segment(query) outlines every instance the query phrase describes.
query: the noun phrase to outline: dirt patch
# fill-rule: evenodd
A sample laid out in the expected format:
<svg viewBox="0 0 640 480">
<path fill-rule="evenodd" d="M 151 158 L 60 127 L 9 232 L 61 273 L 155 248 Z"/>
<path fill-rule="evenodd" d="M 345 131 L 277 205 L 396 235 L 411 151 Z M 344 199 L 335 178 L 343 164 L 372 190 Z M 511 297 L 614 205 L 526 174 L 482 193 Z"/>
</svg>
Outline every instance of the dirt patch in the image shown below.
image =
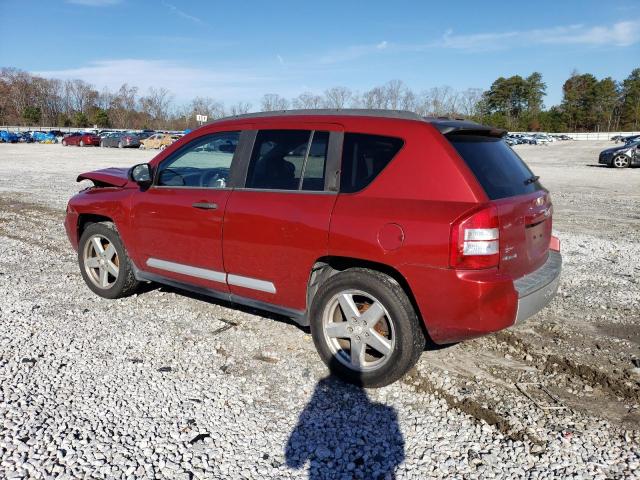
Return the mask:
<svg viewBox="0 0 640 480">
<path fill-rule="evenodd" d="M 528 439 L 533 443 L 540 445 L 544 444 L 544 442 L 531 433 L 517 428 L 505 417 L 485 406 L 485 400 L 470 397 L 458 398 L 443 389 L 436 386 L 427 378 L 421 375 L 414 369 L 404 377 L 403 382 L 415 389 L 417 392 L 430 394 L 444 399 L 447 404 L 450 408 L 454 408 L 468 415 L 473 418 L 479 423 L 483 422 L 495 427 L 503 434 L 514 441 L 521 441 Z"/>
</svg>

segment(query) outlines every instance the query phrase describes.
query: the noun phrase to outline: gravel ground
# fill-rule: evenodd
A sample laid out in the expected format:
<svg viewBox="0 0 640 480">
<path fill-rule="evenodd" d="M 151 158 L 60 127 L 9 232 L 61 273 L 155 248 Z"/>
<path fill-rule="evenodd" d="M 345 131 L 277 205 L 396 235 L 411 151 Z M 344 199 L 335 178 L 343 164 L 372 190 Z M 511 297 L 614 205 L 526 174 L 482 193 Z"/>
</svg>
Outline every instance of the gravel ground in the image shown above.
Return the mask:
<svg viewBox="0 0 640 480">
<path fill-rule="evenodd" d="M 164 287 L 151 286 L 136 296 L 111 302 L 93 295 L 83 283 L 62 225 L 66 200 L 82 186 L 75 183 L 77 173 L 102 167 L 131 165 L 151 159 L 153 153 L 135 150 L 62 147 L 58 145 L 0 145 L 0 478 L 367 478 L 640 478 L 640 169 L 618 171 L 595 166 L 598 152 L 609 145 L 605 142 L 565 142 L 548 146 L 515 147 L 552 192 L 555 205 L 555 228 L 562 240 L 565 265 L 559 295 L 549 307 L 527 323 L 481 339 L 425 351 L 415 369 L 404 380 L 379 390 L 361 390 L 328 376 L 306 331 L 279 317 L 222 304 Z"/>
</svg>

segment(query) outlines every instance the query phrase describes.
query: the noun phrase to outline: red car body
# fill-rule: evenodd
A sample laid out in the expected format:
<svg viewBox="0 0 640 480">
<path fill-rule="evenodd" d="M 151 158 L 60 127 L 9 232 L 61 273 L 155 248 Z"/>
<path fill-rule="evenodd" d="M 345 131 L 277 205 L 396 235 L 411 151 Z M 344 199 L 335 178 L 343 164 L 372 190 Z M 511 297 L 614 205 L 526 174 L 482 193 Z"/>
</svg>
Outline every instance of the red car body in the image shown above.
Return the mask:
<svg viewBox="0 0 640 480">
<path fill-rule="evenodd" d="M 126 169 L 109 169 L 81 174 L 77 180 L 90 179 L 96 184 L 73 197 L 68 204 L 65 226 L 70 241 L 76 250 L 85 223 L 106 218 L 114 222 L 140 279 L 158 281 L 253 305 L 287 315 L 306 325 L 315 268 L 322 264 L 360 265 L 386 272 L 401 284 L 413 302 L 431 339 L 440 344 L 451 343 L 504 329 L 540 310 L 549 302 L 557 290 L 560 267 L 559 242 L 551 235 L 552 209 L 549 193 L 542 188 L 527 194 L 491 200 L 468 165 L 445 136 L 447 129 L 472 130 L 476 124 L 465 122 L 428 121 L 412 116 L 394 115 L 336 114 L 261 115 L 226 119 L 197 129 L 160 152 L 150 163 L 152 169 L 197 138 L 216 132 L 302 129 L 332 132 L 338 152 L 345 131 L 395 137 L 405 141 L 398 153 L 367 187 L 355 193 L 258 190 L 244 187 L 245 176 L 232 171 L 229 189 L 141 187 L 129 178 Z M 467 240 L 457 237 L 468 222 L 484 222 L 499 232 L 499 251 L 486 264 L 465 264 L 457 247 Z M 150 261 L 159 258 L 177 265 L 187 265 L 203 272 L 220 272 L 220 276 L 185 274 Z M 203 203 L 218 205 L 216 210 L 202 210 L 192 206 Z M 242 135 L 237 152 L 244 151 Z M 339 175 L 340 165 L 333 165 L 335 175 Z"/>
<path fill-rule="evenodd" d="M 100 146 L 100 137 L 94 134 L 85 132 L 81 133 L 79 132 L 68 135 L 63 138 L 62 143 L 65 146 L 71 145 L 82 146 Z"/>
</svg>

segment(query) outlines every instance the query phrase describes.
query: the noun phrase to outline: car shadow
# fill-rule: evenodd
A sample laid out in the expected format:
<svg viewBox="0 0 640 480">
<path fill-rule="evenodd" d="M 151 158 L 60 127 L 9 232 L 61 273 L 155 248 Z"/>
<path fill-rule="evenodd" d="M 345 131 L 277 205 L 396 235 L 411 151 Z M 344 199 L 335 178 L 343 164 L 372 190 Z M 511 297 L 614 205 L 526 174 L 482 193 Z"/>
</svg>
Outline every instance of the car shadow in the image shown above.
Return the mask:
<svg viewBox="0 0 640 480">
<path fill-rule="evenodd" d="M 595 168 L 611 168 L 607 165 L 601 164 L 587 164 L 584 166 Z"/>
<path fill-rule="evenodd" d="M 285 459 L 288 467 L 298 470 L 304 469 L 308 464 L 308 479 L 313 480 L 338 479 L 351 479 L 356 478 L 380 480 L 394 479 L 397 467 L 405 460 L 405 442 L 399 426 L 397 413 L 394 408 L 371 400 L 362 385 L 345 383 L 332 373 L 318 382 L 311 398 L 302 411 L 285 447 Z"/>
<path fill-rule="evenodd" d="M 138 293 L 141 294 L 156 290 L 163 292 L 172 293 L 208 303 L 213 304 L 276 321 L 294 326 L 306 334 L 310 334 L 310 327 L 300 325 L 290 318 L 286 316 L 233 302 L 178 288 L 153 282 L 145 282 L 140 285 Z M 435 343 L 430 337 L 426 327 L 422 324 L 425 341 L 424 351 L 435 351 L 452 347 L 458 343 L 440 344 Z"/>
</svg>

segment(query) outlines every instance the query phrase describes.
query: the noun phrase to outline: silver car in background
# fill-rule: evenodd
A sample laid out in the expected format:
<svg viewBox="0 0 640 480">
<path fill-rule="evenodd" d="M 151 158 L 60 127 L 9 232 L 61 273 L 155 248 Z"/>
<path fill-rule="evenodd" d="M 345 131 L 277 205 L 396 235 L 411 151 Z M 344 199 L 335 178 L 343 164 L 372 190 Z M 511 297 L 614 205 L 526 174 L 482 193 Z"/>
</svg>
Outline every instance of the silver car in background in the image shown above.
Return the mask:
<svg viewBox="0 0 640 480">
<path fill-rule="evenodd" d="M 138 148 L 140 145 L 140 139 L 135 133 L 129 132 L 114 132 L 107 135 L 101 140 L 100 145 L 102 147 L 114 147 L 123 148 L 127 147 Z"/>
</svg>

